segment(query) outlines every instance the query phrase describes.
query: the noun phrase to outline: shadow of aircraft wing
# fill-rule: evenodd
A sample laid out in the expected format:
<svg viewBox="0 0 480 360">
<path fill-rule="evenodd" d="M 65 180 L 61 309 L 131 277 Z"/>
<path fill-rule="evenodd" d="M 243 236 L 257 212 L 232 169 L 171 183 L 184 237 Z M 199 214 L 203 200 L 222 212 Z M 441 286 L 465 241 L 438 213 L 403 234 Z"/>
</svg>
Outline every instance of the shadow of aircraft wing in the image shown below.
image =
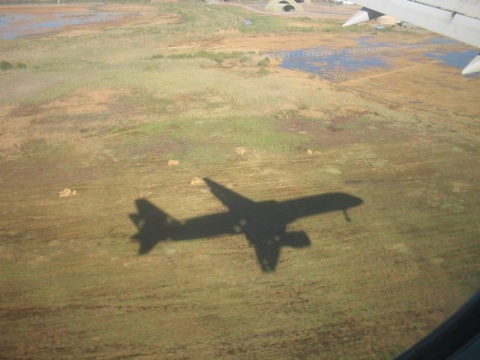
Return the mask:
<svg viewBox="0 0 480 360">
<path fill-rule="evenodd" d="M 243 218 L 244 216 L 249 210 L 254 208 L 256 203 L 253 201 L 223 186 L 208 178 L 203 179 L 210 189 L 213 195 L 219 199 L 230 211 L 233 216 L 237 216 Z"/>
</svg>

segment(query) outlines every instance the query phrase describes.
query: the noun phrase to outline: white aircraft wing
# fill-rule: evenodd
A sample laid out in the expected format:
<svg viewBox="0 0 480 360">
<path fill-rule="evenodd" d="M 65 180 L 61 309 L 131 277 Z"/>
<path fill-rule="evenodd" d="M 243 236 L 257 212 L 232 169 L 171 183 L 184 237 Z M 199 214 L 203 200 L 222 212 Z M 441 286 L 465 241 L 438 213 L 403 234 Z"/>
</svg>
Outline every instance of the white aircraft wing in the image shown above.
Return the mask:
<svg viewBox="0 0 480 360">
<path fill-rule="evenodd" d="M 364 7 L 345 23 L 343 26 L 348 26 L 374 19 L 385 14 L 388 14 L 415 25 L 479 48 L 480 48 L 480 0 L 422 0 L 418 1 L 406 0 L 361 0 L 356 2 Z M 462 74 L 468 74 L 480 71 L 480 55 L 477 55 L 467 66 L 462 72 Z"/>
</svg>

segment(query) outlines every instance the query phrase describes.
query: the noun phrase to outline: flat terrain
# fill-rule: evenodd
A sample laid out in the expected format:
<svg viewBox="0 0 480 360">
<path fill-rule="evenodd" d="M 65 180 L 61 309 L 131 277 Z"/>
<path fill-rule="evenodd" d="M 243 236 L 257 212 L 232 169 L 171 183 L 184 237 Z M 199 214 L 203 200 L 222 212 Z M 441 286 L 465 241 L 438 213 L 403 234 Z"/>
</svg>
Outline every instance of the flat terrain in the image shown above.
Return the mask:
<svg viewBox="0 0 480 360">
<path fill-rule="evenodd" d="M 77 11 L 130 13 L 113 23 L 58 29 L 45 35 L 0 41 L 0 58 L 13 66 L 0 72 L 0 359 L 381 359 L 394 357 L 434 329 L 478 289 L 480 277 L 479 179 L 480 173 L 480 77 L 462 77 L 460 70 L 427 58 L 415 49 L 383 55 L 389 65 L 382 68 L 361 68 L 332 82 L 316 75 L 282 68 L 280 60 L 265 60 L 264 51 L 323 47 L 337 49 L 355 45 L 359 37 L 368 36 L 379 42 L 423 43 L 437 36 L 419 29 L 376 32 L 373 24 L 345 30 L 340 26 L 356 8 L 336 7 L 328 15 L 267 15 L 240 6 L 161 2 L 144 5 L 116 4 L 75 5 Z M 225 224 L 187 220 L 228 211 L 227 206 L 251 204 L 244 198 L 257 202 L 298 200 L 302 213 L 318 212 L 285 224 L 287 233 L 306 233 L 310 246 L 281 246 L 275 271 L 262 271 L 257 248 L 239 229 L 251 226 L 246 220 L 238 223 L 238 233 L 225 231 Z M 333 193 L 363 200 L 344 214 L 335 204 L 309 203 L 303 198 Z M 251 207 L 257 211 L 256 226 L 273 227 L 260 219 L 285 217 L 286 210 L 277 216 L 273 202 Z M 139 256 L 138 231 L 150 224 L 151 249 Z M 39 7 L 49 15 L 72 5 Z M 219 184 L 216 195 L 201 179 L 208 178 Z M 166 235 L 172 226 L 178 226 L 177 237 Z M 223 187 L 243 196 L 230 198 Z M 147 202 L 157 207 L 145 209 Z"/>
</svg>

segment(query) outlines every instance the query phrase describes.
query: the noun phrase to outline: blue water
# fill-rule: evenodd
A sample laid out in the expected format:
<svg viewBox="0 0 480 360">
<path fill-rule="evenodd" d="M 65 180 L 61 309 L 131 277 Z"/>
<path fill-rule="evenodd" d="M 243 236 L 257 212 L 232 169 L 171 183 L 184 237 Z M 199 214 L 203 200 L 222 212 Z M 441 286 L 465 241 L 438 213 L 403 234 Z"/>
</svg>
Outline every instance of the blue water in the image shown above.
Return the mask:
<svg viewBox="0 0 480 360">
<path fill-rule="evenodd" d="M 284 59 L 281 66 L 286 69 L 299 70 L 318 75 L 330 81 L 337 81 L 348 76 L 348 74 L 367 69 L 384 68 L 388 66 L 388 59 L 402 55 L 402 47 L 411 47 L 413 44 L 401 43 L 388 43 L 379 41 L 374 37 L 368 36 L 358 38 L 357 45 L 353 48 L 346 48 L 342 50 L 332 50 L 322 47 L 283 52 Z M 438 49 L 432 50 L 426 48 L 424 55 L 429 58 L 438 59 L 444 61 L 447 65 L 462 69 L 476 56 L 476 52 L 472 50 L 467 51 L 458 49 L 453 46 L 451 49 Z M 430 44 L 440 45 L 462 45 L 454 40 L 446 38 L 436 38 L 429 41 Z M 386 54 L 382 55 L 370 50 L 378 50 L 382 51 L 381 48 L 388 49 L 395 49 L 393 53 L 390 51 Z M 417 44 L 422 47 L 425 44 Z M 480 74 L 476 74 L 472 76 L 476 76 L 480 76 Z M 359 50 L 356 54 L 354 50 Z M 306 58 L 305 54 L 309 54 Z"/>
<path fill-rule="evenodd" d="M 375 37 L 371 36 L 363 36 L 359 38 L 358 37 L 357 43 L 359 46 L 370 47 L 385 47 L 392 48 L 399 44 L 397 44 L 382 42 L 375 41 L 376 39 Z"/>
<path fill-rule="evenodd" d="M 428 58 L 441 60 L 441 61 L 450 66 L 461 69 L 465 68 L 468 64 L 478 53 L 474 50 L 469 50 L 467 51 L 459 51 L 453 52 L 437 51 L 429 52 L 425 54 Z"/>
<path fill-rule="evenodd" d="M 316 74 L 330 81 L 334 81 L 337 79 L 339 72 L 346 73 L 351 73 L 370 68 L 382 68 L 387 66 L 388 64 L 384 59 L 378 56 L 368 56 L 360 54 L 336 54 L 330 56 L 320 57 L 298 58 L 293 58 L 285 59 L 282 64 L 283 68 L 303 71 Z"/>
<path fill-rule="evenodd" d="M 429 40 L 430 43 L 437 44 L 461 44 L 461 43 L 457 41 L 450 38 L 442 37 L 438 38 L 436 38 Z"/>
<path fill-rule="evenodd" d="M 19 14 L 14 14 L 6 15 L 0 14 L 0 30 L 5 28 L 10 25 L 16 22 L 22 22 L 31 20 L 31 16 Z"/>
<path fill-rule="evenodd" d="M 56 14 L 54 19 L 44 20 L 40 17 L 32 15 L 13 14 L 5 15 L 0 15 L 0 39 L 5 40 L 10 40 L 33 34 L 37 34 L 51 30 L 56 30 L 73 26 L 114 21 L 119 17 L 119 14 L 107 12 L 101 12 L 99 13 L 75 15 L 62 13 Z"/>
<path fill-rule="evenodd" d="M 357 41 L 358 46 L 354 48 L 346 48 L 342 50 L 330 50 L 331 54 L 325 55 L 330 49 L 323 47 L 319 47 L 308 49 L 300 49 L 289 52 L 285 51 L 286 58 L 282 61 L 282 67 L 288 69 L 299 70 L 311 73 L 316 74 L 330 81 L 338 80 L 339 73 L 350 73 L 371 68 L 385 68 L 388 64 L 384 59 L 377 54 L 370 54 L 362 53 L 358 54 L 350 52 L 354 49 L 385 47 L 394 47 L 394 45 L 383 42 L 377 42 L 374 37 L 365 36 L 359 38 Z M 318 54 L 323 53 L 323 56 L 316 56 L 302 57 L 303 54 Z"/>
</svg>

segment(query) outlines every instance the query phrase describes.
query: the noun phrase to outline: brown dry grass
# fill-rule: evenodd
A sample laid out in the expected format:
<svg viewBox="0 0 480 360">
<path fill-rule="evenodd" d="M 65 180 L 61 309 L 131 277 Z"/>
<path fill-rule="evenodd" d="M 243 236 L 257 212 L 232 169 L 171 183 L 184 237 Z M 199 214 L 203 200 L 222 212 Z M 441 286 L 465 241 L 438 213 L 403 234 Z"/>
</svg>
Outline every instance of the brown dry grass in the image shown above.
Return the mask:
<svg viewBox="0 0 480 360">
<path fill-rule="evenodd" d="M 467 79 L 437 62 L 413 66 L 408 57 L 395 63 L 396 72 L 354 74 L 346 83 L 332 84 L 304 73 L 280 69 L 273 61 L 262 76 L 258 68 L 259 55 L 246 52 L 315 44 L 351 44 L 356 37 L 349 35 L 341 43 L 337 35 L 204 33 L 193 39 L 188 26 L 178 34 L 171 32 L 172 24 L 160 24 L 147 14 L 141 25 L 131 23 L 76 37 L 50 37 L 1 44 L 2 56 L 26 62 L 29 68 L 2 74 L 0 114 L 1 163 L 0 182 L 0 352 L 4 358 L 72 359 L 87 358 L 191 359 L 296 358 L 391 358 L 433 329 L 477 289 L 479 280 L 478 173 L 478 79 Z M 363 199 L 364 205 L 350 210 L 351 223 L 339 211 L 301 219 L 289 225 L 288 231 L 306 231 L 313 244 L 306 249 L 283 248 L 276 273 L 262 274 L 245 236 L 219 234 L 210 238 L 160 243 L 146 256 L 137 256 L 138 245 L 128 240 L 137 231 L 127 215 L 136 211 L 134 200 L 146 198 L 178 221 L 227 210 L 205 185 L 190 185 L 195 177 L 208 177 L 255 201 L 285 200 L 329 192 L 345 192 Z M 187 50 L 245 50 L 246 60 L 229 59 L 220 65 L 208 59 L 170 59 L 165 56 Z M 76 190 L 76 196 L 60 198 L 57 194 L 65 188 Z M 152 12 L 174 13 L 153 4 Z M 168 166 L 169 158 L 180 161 L 178 166 Z M 217 16 L 234 10 L 219 8 Z M 199 6 L 192 9 L 203 15 L 206 10 Z"/>
</svg>

